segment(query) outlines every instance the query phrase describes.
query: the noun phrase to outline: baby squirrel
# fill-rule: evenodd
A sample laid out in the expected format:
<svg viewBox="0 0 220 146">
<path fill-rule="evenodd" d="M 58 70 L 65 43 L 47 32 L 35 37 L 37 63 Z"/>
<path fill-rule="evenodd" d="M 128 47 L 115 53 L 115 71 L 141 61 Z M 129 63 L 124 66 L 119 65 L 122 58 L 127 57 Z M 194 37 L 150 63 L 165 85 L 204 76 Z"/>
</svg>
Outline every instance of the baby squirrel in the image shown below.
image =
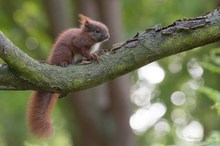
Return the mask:
<svg viewBox="0 0 220 146">
<path fill-rule="evenodd" d="M 88 61 L 94 61 L 92 60 L 99 61 L 100 59 L 96 53 L 92 52 L 99 47 L 100 43 L 105 41 L 109 39 L 110 35 L 107 27 L 103 24 L 81 14 L 79 14 L 81 24 L 80 28 L 72 28 L 67 30 L 60 34 L 53 46 L 53 47 L 48 59 L 48 63 L 52 65 L 56 65 L 64 67 L 68 66 L 69 64 L 73 64 L 81 61 L 85 59 Z M 56 93 L 49 93 L 37 91 L 34 91 L 31 98 L 29 102 L 27 115 L 28 125 L 31 132 L 34 135 L 41 138 L 46 138 L 52 135 L 53 131 L 52 123 L 50 119 L 51 113 L 60 95 Z"/>
</svg>

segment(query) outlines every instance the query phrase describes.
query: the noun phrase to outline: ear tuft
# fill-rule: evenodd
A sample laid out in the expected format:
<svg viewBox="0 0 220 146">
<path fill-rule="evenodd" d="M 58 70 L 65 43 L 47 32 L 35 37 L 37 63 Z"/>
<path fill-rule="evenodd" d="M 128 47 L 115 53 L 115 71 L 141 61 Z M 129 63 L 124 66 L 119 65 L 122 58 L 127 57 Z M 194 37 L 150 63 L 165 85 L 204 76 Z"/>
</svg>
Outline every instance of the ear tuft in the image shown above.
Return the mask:
<svg viewBox="0 0 220 146">
<path fill-rule="evenodd" d="M 80 14 L 79 15 L 80 20 L 79 20 L 81 24 L 85 24 L 90 22 L 88 21 L 92 20 L 88 17 L 84 15 Z"/>
</svg>

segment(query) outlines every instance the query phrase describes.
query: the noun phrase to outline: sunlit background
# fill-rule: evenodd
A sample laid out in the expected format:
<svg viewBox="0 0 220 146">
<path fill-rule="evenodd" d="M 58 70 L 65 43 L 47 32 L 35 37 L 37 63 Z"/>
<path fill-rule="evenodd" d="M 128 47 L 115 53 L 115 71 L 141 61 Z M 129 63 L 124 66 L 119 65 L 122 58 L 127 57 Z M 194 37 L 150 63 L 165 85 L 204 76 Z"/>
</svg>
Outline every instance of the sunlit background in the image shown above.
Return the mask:
<svg viewBox="0 0 220 146">
<path fill-rule="evenodd" d="M 158 96 L 162 98 L 163 97 L 162 93 L 158 95 L 159 89 L 156 88 L 158 84 L 162 83 L 165 77 L 165 71 L 157 62 L 153 62 L 137 70 L 139 81 L 132 86 L 131 93 L 131 101 L 139 107 L 130 118 L 130 125 L 134 131 L 138 135 L 142 134 L 152 127 L 154 130 L 156 135 L 164 134 L 170 132 L 171 128 L 168 121 L 163 118 L 167 110 L 166 104 L 160 101 L 152 102 L 152 100 Z M 183 106 L 187 104 L 186 101 L 190 102 L 191 106 L 195 106 L 196 103 L 195 100 L 191 99 L 186 95 L 188 91 L 195 92 L 196 88 L 197 89 L 204 84 L 194 80 L 198 79 L 202 80 L 203 69 L 198 63 L 194 57 L 187 63 L 187 70 L 189 74 L 192 78 L 188 82 L 183 84 L 178 91 L 173 91 L 170 96 L 170 101 L 175 107 L 172 111 L 170 117 L 172 121 L 175 126 L 175 131 L 177 136 L 181 139 L 187 141 L 191 141 L 195 142 L 202 141 L 204 134 L 204 129 L 201 123 L 197 120 L 192 118 L 187 117 L 187 113 L 181 108 L 178 106 Z M 168 65 L 170 73 L 176 74 L 182 70 L 182 64 L 178 64 L 178 62 L 171 63 Z M 175 84 L 171 84 L 170 86 L 175 86 Z M 187 90 L 183 88 L 188 88 Z"/>
<path fill-rule="evenodd" d="M 130 96 L 127 100 L 131 102 L 131 113 L 129 121 L 125 121 L 130 125 L 137 146 L 187 146 L 201 145 L 208 146 L 216 146 L 220 145 L 220 61 L 220 52 L 219 43 L 215 43 L 207 46 L 200 47 L 194 50 L 171 56 L 149 64 L 135 71 L 130 74 L 131 81 Z M 70 115 L 78 111 L 70 111 L 65 99 L 60 100 L 55 110 L 53 117 L 55 128 L 55 133 L 53 137 L 47 141 L 42 140 L 38 140 L 32 137 L 28 131 L 25 118 L 27 100 L 31 93 L 30 91 L 0 91 L 0 146 L 15 146 L 19 145 L 30 146 L 72 146 L 73 144 L 75 133 L 80 133 L 79 127 L 76 123 L 77 119 L 71 118 Z M 36 59 L 41 60 L 45 59 L 54 40 L 46 13 L 45 5 L 43 1 L 27 0 L 20 0 L 16 1 L 12 0 L 0 0 L 0 30 L 27 54 Z M 120 8 L 122 19 L 124 39 L 132 37 L 137 33 L 158 24 L 166 26 L 178 19 L 198 16 L 208 11 L 214 10 L 220 4 L 219 0 L 121 0 L 120 4 Z M 108 137 L 114 128 L 113 120 L 106 116 L 104 121 L 98 119 L 101 114 L 104 115 L 110 111 L 104 109 L 109 100 L 92 98 L 93 105 L 88 109 L 93 109 L 95 103 L 102 103 L 102 107 L 104 112 L 98 115 L 92 113 L 97 119 L 92 122 L 101 124 L 107 132 L 105 136 Z M 111 136 L 107 141 L 115 141 Z M 70 0 L 73 7 L 76 1 Z M 76 26 L 76 22 L 74 17 L 74 26 Z"/>
</svg>

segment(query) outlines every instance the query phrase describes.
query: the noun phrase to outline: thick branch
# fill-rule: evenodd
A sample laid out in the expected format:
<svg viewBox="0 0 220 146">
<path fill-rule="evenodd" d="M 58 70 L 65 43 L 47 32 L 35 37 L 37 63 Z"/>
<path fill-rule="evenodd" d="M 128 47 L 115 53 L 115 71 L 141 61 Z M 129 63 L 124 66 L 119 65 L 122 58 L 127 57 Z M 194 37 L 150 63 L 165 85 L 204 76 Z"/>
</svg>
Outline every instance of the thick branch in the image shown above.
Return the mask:
<svg viewBox="0 0 220 146">
<path fill-rule="evenodd" d="M 220 11 L 218 9 L 203 16 L 191 19 L 178 20 L 171 25 L 165 28 L 162 28 L 158 25 L 151 29 L 149 29 L 129 40 L 116 46 L 109 52 L 101 56 L 101 61 L 98 63 L 94 62 L 86 65 L 71 65 L 66 68 L 46 64 L 42 64 L 31 58 L 11 43 L 11 41 L 4 36 L 3 33 L 0 33 L 0 57 L 4 60 L 7 65 L 0 66 L 0 89 L 38 90 L 52 92 L 67 93 L 72 91 L 90 88 L 132 71 L 153 61 L 172 55 L 195 48 L 196 47 L 212 43 L 218 41 L 220 37 Z"/>
</svg>

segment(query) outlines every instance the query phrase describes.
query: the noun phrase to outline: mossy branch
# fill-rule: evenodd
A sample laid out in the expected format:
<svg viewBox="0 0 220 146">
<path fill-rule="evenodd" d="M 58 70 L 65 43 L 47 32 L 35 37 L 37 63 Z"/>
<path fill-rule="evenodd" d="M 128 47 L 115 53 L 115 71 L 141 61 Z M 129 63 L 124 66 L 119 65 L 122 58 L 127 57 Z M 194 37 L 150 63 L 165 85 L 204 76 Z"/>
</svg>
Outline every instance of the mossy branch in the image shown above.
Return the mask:
<svg viewBox="0 0 220 146">
<path fill-rule="evenodd" d="M 95 62 L 85 65 L 71 65 L 65 68 L 46 64 L 47 63 L 42 64 L 30 57 L 14 45 L 10 40 L 6 38 L 4 34 L 0 32 L 0 56 L 7 65 L 0 65 L 0 89 L 5 90 L 37 90 L 49 92 L 57 92 L 63 94 L 69 93 L 69 92 L 93 87 L 132 71 L 149 63 L 165 57 L 173 55 L 181 52 L 190 50 L 196 47 L 212 43 L 218 41 L 220 37 L 220 10 L 216 9 L 215 11 L 207 13 L 208 14 L 195 18 L 179 20 L 164 28 L 159 25 L 157 25 L 153 28 L 147 30 L 122 43 L 116 45 L 108 52 L 102 55 L 99 63 Z"/>
</svg>

